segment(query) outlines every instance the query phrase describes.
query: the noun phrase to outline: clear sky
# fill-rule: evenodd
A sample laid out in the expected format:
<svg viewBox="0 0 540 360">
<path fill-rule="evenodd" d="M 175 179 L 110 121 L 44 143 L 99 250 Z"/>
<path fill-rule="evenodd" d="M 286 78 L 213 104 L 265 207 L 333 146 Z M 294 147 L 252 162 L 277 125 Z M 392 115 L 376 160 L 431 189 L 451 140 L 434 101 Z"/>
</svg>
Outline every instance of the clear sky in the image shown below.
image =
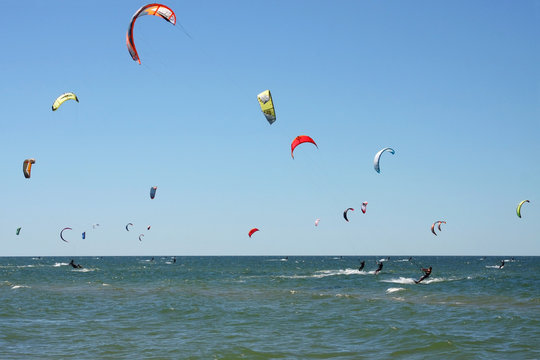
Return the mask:
<svg viewBox="0 0 540 360">
<path fill-rule="evenodd" d="M 124 41 L 131 16 L 145 3 L 138 1 L 39 1 L 11 2 L 0 24 L 1 78 L 0 137 L 1 192 L 0 241 L 1 256 L 22 255 L 385 255 L 540 255 L 540 1 L 253 1 L 174 1 L 165 3 L 176 12 L 178 23 L 176 27 L 155 16 L 138 18 L 133 35 L 143 65 L 132 61 Z M 270 88 L 276 105 L 277 121 L 269 126 L 260 109 L 255 95 Z M 56 113 L 50 110 L 55 98 L 68 90 L 77 94 L 81 103 L 67 101 Z M 298 135 L 310 135 L 319 145 L 301 144 L 291 159 L 290 143 Z M 393 147 L 396 155 L 382 154 L 380 175 L 373 170 L 373 155 L 384 147 Z M 36 158 L 30 180 L 23 177 L 22 164 L 25 158 Z M 438 236 L 431 234 L 430 227 L 435 220 L 447 220 Z M 61 228 L 72 227 L 66 244 L 58 238 Z M 516 205 L 527 198 L 532 202 L 523 206 L 521 219 L 516 216 Z M 348 223 L 341 216 L 348 206 L 355 208 Z M 150 186 L 158 186 L 155 200 L 149 198 Z M 363 201 L 369 202 L 366 215 L 359 211 Z M 261 230 L 249 238 L 248 231 L 255 226 Z M 135 225 L 129 233 L 123 227 L 130 221 Z"/>
</svg>

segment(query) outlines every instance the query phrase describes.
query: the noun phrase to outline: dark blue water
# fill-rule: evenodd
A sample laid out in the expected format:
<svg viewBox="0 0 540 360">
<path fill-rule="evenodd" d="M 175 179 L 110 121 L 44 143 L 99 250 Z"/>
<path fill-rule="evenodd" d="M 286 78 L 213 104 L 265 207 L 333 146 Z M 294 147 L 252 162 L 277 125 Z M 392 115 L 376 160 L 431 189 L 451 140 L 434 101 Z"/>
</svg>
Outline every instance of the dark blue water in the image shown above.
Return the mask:
<svg viewBox="0 0 540 360">
<path fill-rule="evenodd" d="M 68 265 L 69 258 L 0 258 L 0 359 L 68 358 L 242 359 L 370 359 L 374 358 L 515 359 L 540 359 L 540 257 L 519 257 L 499 269 L 500 257 L 416 257 L 411 261 L 405 256 L 387 259 L 380 274 L 373 275 L 378 257 L 177 257 L 176 263 L 169 257 L 111 257 L 74 259 L 85 268 L 75 269 Z M 432 265 L 432 276 L 416 286 L 414 281 L 422 275 L 420 268 Z M 359 260 L 367 261 L 363 272 L 358 271 Z"/>
</svg>

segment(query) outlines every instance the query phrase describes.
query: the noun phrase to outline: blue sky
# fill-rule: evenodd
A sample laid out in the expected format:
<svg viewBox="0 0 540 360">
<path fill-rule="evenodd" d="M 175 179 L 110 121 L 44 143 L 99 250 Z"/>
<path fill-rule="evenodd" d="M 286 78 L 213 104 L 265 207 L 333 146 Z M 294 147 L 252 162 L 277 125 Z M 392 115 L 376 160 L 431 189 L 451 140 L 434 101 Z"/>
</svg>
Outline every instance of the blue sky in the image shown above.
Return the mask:
<svg viewBox="0 0 540 360">
<path fill-rule="evenodd" d="M 166 2 L 177 13 L 177 27 L 155 17 L 138 18 L 133 34 L 142 65 L 131 60 L 124 40 L 131 17 L 145 2 L 56 2 L 31 1 L 12 5 L 0 25 L 2 54 L 0 163 L 3 167 L 0 227 L 1 255 L 284 255 L 540 255 L 540 141 L 539 2 L 531 1 L 376 2 L 372 1 Z M 260 110 L 255 95 L 270 88 L 276 105 L 277 121 L 269 126 Z M 67 102 L 56 112 L 50 110 L 55 98 L 68 90 L 76 93 L 81 103 Z M 319 145 L 303 144 L 296 149 L 294 161 L 290 155 L 290 142 L 298 135 L 310 135 Z M 396 155 L 383 154 L 380 175 L 373 170 L 373 155 L 384 147 L 393 147 Z M 22 177 L 22 161 L 33 156 L 36 160 L 30 180 Z M 436 219 L 447 221 L 438 237 L 429 228 Z M 61 228 L 72 227 L 68 244 L 58 238 Z M 515 215 L 516 204 L 525 199 L 532 201 L 523 207 L 521 220 Z M 350 206 L 356 209 L 345 223 L 341 213 Z M 158 186 L 156 199 L 149 200 L 150 186 Z M 262 230 L 250 238 L 246 235 L 253 226 Z M 362 201 L 368 201 L 367 214 L 359 212 Z M 128 233 L 123 226 L 130 221 L 135 227 Z"/>
</svg>

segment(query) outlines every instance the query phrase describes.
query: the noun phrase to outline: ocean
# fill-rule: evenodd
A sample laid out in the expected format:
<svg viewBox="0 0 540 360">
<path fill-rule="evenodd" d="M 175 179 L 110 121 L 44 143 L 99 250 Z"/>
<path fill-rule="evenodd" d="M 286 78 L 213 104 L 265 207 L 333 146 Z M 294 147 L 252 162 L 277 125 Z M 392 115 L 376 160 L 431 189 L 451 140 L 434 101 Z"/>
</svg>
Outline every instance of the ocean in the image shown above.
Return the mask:
<svg viewBox="0 0 540 360">
<path fill-rule="evenodd" d="M 409 261 L 409 255 L 386 257 L 295 256 L 189 257 L 137 257 L 81 257 L 73 259 L 84 267 L 76 270 L 68 264 L 71 259 L 63 257 L 0 257 L 0 359 L 53 359 L 64 358 L 91 359 L 288 359 L 540 359 L 540 257 L 414 257 Z M 422 275 L 420 267 L 433 266 L 432 275 L 418 285 L 413 282 Z M 374 271 L 382 259 L 384 266 L 377 276 Z M 365 270 L 358 271 L 360 260 L 365 260 Z M 499 268 L 500 260 L 506 260 L 504 268 Z"/>
</svg>

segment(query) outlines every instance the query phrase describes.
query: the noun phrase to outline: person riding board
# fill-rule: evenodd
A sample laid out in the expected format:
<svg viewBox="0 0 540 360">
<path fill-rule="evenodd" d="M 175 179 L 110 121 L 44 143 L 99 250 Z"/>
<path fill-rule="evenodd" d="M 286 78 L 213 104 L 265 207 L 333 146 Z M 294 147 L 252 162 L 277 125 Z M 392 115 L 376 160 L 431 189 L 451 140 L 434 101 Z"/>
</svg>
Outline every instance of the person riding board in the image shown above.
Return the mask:
<svg viewBox="0 0 540 360">
<path fill-rule="evenodd" d="M 381 261 L 382 262 L 378 262 L 378 267 L 375 271 L 375 275 L 376 275 L 382 270 L 383 266 L 383 262 Z"/>
<path fill-rule="evenodd" d="M 499 264 L 499 269 L 502 269 L 505 265 L 505 260 L 502 260 L 500 266 Z"/>
<path fill-rule="evenodd" d="M 69 264 L 70 265 L 74 268 L 81 268 L 83 267 L 79 264 L 75 264 L 73 259 L 72 258 Z"/>
<path fill-rule="evenodd" d="M 362 261 L 358 269 L 360 271 L 362 271 L 365 265 L 365 261 Z"/>
<path fill-rule="evenodd" d="M 428 269 L 424 268 L 420 269 L 424 272 L 424 274 L 419 280 L 415 280 L 416 285 L 417 284 L 419 283 L 430 276 L 432 271 L 432 267 L 430 266 Z"/>
</svg>

